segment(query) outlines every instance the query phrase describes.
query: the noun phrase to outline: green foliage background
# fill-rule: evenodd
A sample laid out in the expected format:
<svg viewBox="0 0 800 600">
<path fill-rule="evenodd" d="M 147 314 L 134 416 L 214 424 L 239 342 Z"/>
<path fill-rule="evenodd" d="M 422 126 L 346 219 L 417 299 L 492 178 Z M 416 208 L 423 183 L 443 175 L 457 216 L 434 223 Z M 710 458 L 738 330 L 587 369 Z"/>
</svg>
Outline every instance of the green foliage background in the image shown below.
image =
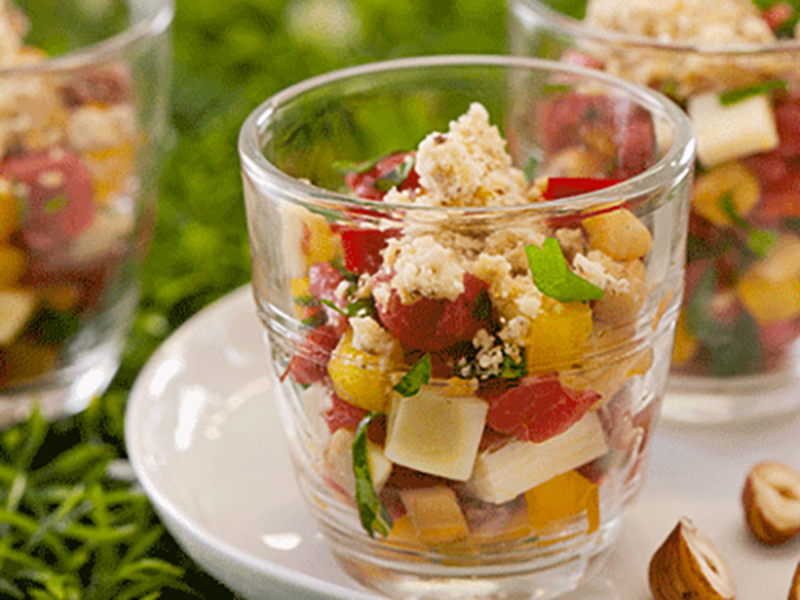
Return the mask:
<svg viewBox="0 0 800 600">
<path fill-rule="evenodd" d="M 290 84 L 340 67 L 403 56 L 457 53 L 501 53 L 506 49 L 504 0 L 178 0 L 174 32 L 174 83 L 172 93 L 172 119 L 178 136 L 162 181 L 158 228 L 143 280 L 143 298 L 120 371 L 108 392 L 81 415 L 49 426 L 37 417 L 0 433 L 0 597 L 48 599 L 233 598 L 232 594 L 198 569 L 162 528 L 147 499 L 131 482 L 108 474 L 124 455 L 123 418 L 128 392 L 145 361 L 167 336 L 198 310 L 249 280 L 249 255 L 236 145 L 240 123 L 260 101 Z"/>
</svg>

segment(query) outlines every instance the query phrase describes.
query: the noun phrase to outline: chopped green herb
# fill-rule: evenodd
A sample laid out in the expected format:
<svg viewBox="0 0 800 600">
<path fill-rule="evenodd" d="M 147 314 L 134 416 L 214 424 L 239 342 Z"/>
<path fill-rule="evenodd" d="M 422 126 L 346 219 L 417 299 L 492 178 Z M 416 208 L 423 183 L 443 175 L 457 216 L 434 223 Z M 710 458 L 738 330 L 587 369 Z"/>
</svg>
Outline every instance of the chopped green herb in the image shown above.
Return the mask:
<svg viewBox="0 0 800 600">
<path fill-rule="evenodd" d="M 347 304 L 344 309 L 339 308 L 335 303 L 327 299 L 319 300 L 322 304 L 332 309 L 346 317 L 366 317 L 375 314 L 375 306 L 374 299 L 371 297 L 361 298 Z"/>
<path fill-rule="evenodd" d="M 351 174 L 362 174 L 371 171 L 386 155 L 382 155 L 378 157 L 359 162 L 342 160 L 337 160 L 332 163 L 334 170 L 339 173 L 344 175 Z"/>
<path fill-rule="evenodd" d="M 487 289 L 482 289 L 477 298 L 473 307 L 473 316 L 479 321 L 485 322 L 491 318 L 492 312 L 492 305 Z"/>
<path fill-rule="evenodd" d="M 309 294 L 305 294 L 297 297 L 294 300 L 295 304 L 304 307 L 310 307 L 317 306 L 319 303 L 317 299 L 313 296 Z"/>
<path fill-rule="evenodd" d="M 530 155 L 522 169 L 523 173 L 525 177 L 528 182 L 532 182 L 537 172 L 539 165 L 539 160 L 535 155 Z"/>
<path fill-rule="evenodd" d="M 431 376 L 432 368 L 431 358 L 429 354 L 426 354 L 412 367 L 394 387 L 394 390 L 404 397 L 412 397 L 419 393 L 421 387 L 429 382 Z"/>
<path fill-rule="evenodd" d="M 386 508 L 380 501 L 375 491 L 371 476 L 367 443 L 368 439 L 367 433 L 371 421 L 379 415 L 375 413 L 369 413 L 359 423 L 351 447 L 352 455 L 353 471 L 355 478 L 355 499 L 362 525 L 370 537 L 374 537 L 376 531 L 382 535 L 387 536 L 392 526 L 392 519 Z"/>
<path fill-rule="evenodd" d="M 517 379 L 525 377 L 527 375 L 528 371 L 524 354 L 518 363 L 513 361 L 508 355 L 505 354 L 499 377 L 507 379 Z"/>
<path fill-rule="evenodd" d="M 66 195 L 62 194 L 49 199 L 45 205 L 44 210 L 46 214 L 56 214 L 62 211 L 66 207 L 68 200 Z"/>
<path fill-rule="evenodd" d="M 567 93 L 571 92 L 573 88 L 571 85 L 561 84 L 546 84 L 542 86 L 541 91 L 542 95 L 553 95 L 563 93 Z"/>
<path fill-rule="evenodd" d="M 777 235 L 773 232 L 766 230 L 756 228 L 749 224 L 738 212 L 735 205 L 731 191 L 727 191 L 720 196 L 719 201 L 720 207 L 732 223 L 740 228 L 747 233 L 747 245 L 748 249 L 759 257 L 763 257 L 767 256 L 777 240 Z"/>
<path fill-rule="evenodd" d="M 415 157 L 409 154 L 399 165 L 376 180 L 374 185 L 376 189 L 383 192 L 387 192 L 394 187 L 398 186 L 404 182 L 408 177 L 415 164 Z"/>
<path fill-rule="evenodd" d="M 324 312 L 319 312 L 306 318 L 301 321 L 302 325 L 308 328 L 315 329 L 325 323 L 327 318 Z"/>
<path fill-rule="evenodd" d="M 774 232 L 760 229 L 756 229 L 750 233 L 747 240 L 747 246 L 753 253 L 760 257 L 767 257 L 778 240 L 778 235 Z"/>
<path fill-rule="evenodd" d="M 765 82 L 741 88 L 730 90 L 720 93 L 719 97 L 719 101 L 722 106 L 729 106 L 759 95 L 763 95 L 778 89 L 786 90 L 789 84 L 784 80 L 770 80 Z"/>
<path fill-rule="evenodd" d="M 534 245 L 527 245 L 525 249 L 534 282 L 538 289 L 545 295 L 562 302 L 588 301 L 601 299 L 604 294 L 602 289 L 576 274 L 570 271 L 559 243 L 555 238 L 547 238 L 542 245 L 541 249 Z"/>
</svg>

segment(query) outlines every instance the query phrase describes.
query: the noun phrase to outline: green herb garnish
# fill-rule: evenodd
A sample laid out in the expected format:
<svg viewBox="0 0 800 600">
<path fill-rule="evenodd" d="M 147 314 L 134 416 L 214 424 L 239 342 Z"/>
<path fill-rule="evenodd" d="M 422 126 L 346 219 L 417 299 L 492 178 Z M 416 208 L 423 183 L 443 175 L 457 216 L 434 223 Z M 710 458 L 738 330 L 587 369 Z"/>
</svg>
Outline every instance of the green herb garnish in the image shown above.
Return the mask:
<svg viewBox="0 0 800 600">
<path fill-rule="evenodd" d="M 729 190 L 722 194 L 719 199 L 719 206 L 731 222 L 747 233 L 747 239 L 746 243 L 749 250 L 761 258 L 767 256 L 777 241 L 778 237 L 775 233 L 770 231 L 756 228 L 746 222 L 738 212 L 734 201 L 732 192 Z"/>
<path fill-rule="evenodd" d="M 374 300 L 371 296 L 365 298 L 361 298 L 347 304 L 343 310 L 330 300 L 326 299 L 319 300 L 322 304 L 334 310 L 345 317 L 367 317 L 372 315 L 376 312 Z"/>
<path fill-rule="evenodd" d="M 574 273 L 569 268 L 559 243 L 555 238 L 546 238 L 541 249 L 534 245 L 527 245 L 525 249 L 534 282 L 538 289 L 545 295 L 561 302 L 568 302 L 597 300 L 603 297 L 604 293 L 602 289 Z"/>
<path fill-rule="evenodd" d="M 545 96 L 572 92 L 573 86 L 565 84 L 544 84 L 541 89 L 541 93 Z"/>
<path fill-rule="evenodd" d="M 362 525 L 370 537 L 374 537 L 376 531 L 385 537 L 389 534 L 392 524 L 392 519 L 386 508 L 380 501 L 375 491 L 371 476 L 367 443 L 369 438 L 367 434 L 370 423 L 379 415 L 375 413 L 369 413 L 359 423 L 351 447 L 352 455 L 353 471 L 355 478 L 355 499 Z"/>
<path fill-rule="evenodd" d="M 318 300 L 313 296 L 309 294 L 305 294 L 295 298 L 294 301 L 298 306 L 307 307 L 311 307 L 318 306 L 319 304 Z"/>
<path fill-rule="evenodd" d="M 66 207 L 68 200 L 66 195 L 62 194 L 52 198 L 48 200 L 44 207 L 44 212 L 47 214 L 56 214 L 62 211 Z"/>
<path fill-rule="evenodd" d="M 421 387 L 429 382 L 432 371 L 431 355 L 426 354 L 411 368 L 393 388 L 397 392 L 404 397 L 412 397 L 419 393 Z"/>
<path fill-rule="evenodd" d="M 528 371 L 524 354 L 519 362 L 515 362 L 508 355 L 504 355 L 504 359 L 501 367 L 501 371 L 499 377 L 507 379 L 517 379 L 525 377 L 527 375 Z"/>
<path fill-rule="evenodd" d="M 374 187 L 380 191 L 387 192 L 394 187 L 398 186 L 404 182 L 408 177 L 415 164 L 415 157 L 412 155 L 407 155 L 401 163 L 378 179 L 374 182 Z"/>
<path fill-rule="evenodd" d="M 763 95 L 778 89 L 786 90 L 789 84 L 784 80 L 770 80 L 765 82 L 741 88 L 730 90 L 720 93 L 719 97 L 719 101 L 722 106 L 729 106 L 759 95 Z"/>
<path fill-rule="evenodd" d="M 486 289 L 482 289 L 477 298 L 473 307 L 472 313 L 476 320 L 484 322 L 487 321 L 491 318 L 492 312 L 492 306 L 490 297 Z"/>
<path fill-rule="evenodd" d="M 522 169 L 524 175 L 526 179 L 529 183 L 532 182 L 537 172 L 539 165 L 539 160 L 536 156 L 532 155 L 528 157 L 528 158 L 525 164 Z"/>
<path fill-rule="evenodd" d="M 333 161 L 332 166 L 335 171 L 343 175 L 352 174 L 362 174 L 371 171 L 387 155 L 382 155 L 378 157 L 359 162 L 342 160 L 337 160 Z"/>
<path fill-rule="evenodd" d="M 318 312 L 300 321 L 304 327 L 315 329 L 325 323 L 327 318 L 324 312 Z"/>
</svg>

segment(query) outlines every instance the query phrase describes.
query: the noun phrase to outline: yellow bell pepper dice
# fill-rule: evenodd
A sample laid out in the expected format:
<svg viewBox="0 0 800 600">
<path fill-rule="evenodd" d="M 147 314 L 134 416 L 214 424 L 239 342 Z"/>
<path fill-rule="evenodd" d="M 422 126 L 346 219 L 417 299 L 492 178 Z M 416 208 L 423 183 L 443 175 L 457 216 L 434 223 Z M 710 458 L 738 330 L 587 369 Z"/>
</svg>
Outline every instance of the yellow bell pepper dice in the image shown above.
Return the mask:
<svg viewBox="0 0 800 600">
<path fill-rule="evenodd" d="M 338 253 L 338 239 L 333 233 L 330 226 L 323 216 L 317 214 L 309 213 L 303 216 L 303 237 L 301 243 L 301 247 L 304 255 L 309 266 L 320 262 L 328 262 L 334 259 Z"/>
<path fill-rule="evenodd" d="M 738 295 L 745 307 L 755 320 L 761 323 L 771 323 L 792 320 L 800 316 L 800 279 L 795 279 L 779 281 L 770 281 L 762 278 L 751 270 L 738 282 L 736 290 Z"/>
<path fill-rule="evenodd" d="M 391 373 L 402 360 L 402 349 L 397 342 L 388 356 L 380 356 L 368 353 L 353 346 L 353 331 L 348 329 L 334 350 L 328 365 L 328 372 L 336 392 L 342 399 L 353 405 L 372 412 L 386 412 L 386 403 L 391 387 Z"/>
<path fill-rule="evenodd" d="M 6 241 L 19 226 L 19 204 L 16 198 L 8 191 L 4 190 L 4 187 L 10 187 L 10 184 L 4 179 L 0 178 L 0 242 Z"/>
<path fill-rule="evenodd" d="M 558 476 L 526 492 L 525 497 L 527 505 L 528 519 L 532 527 L 539 531 L 546 530 L 563 520 L 576 517 L 585 511 L 588 523 L 586 534 L 590 534 L 596 531 L 600 525 L 599 491 L 597 485 L 573 470 Z"/>
<path fill-rule="evenodd" d="M 593 326 L 591 309 L 588 304 L 580 302 L 564 303 L 545 297 L 538 315 L 530 321 L 526 342 L 526 356 L 529 373 L 540 374 L 559 370 L 569 367 L 580 360 L 584 352 L 584 346 L 592 331 Z"/>
<path fill-rule="evenodd" d="M 587 233 L 590 247 L 601 251 L 613 259 L 620 261 L 631 261 L 645 256 L 653 247 L 653 238 L 646 226 L 629 210 L 622 208 L 584 219 L 583 226 Z"/>
<path fill-rule="evenodd" d="M 27 265 L 25 254 L 22 250 L 12 246 L 0 244 L 0 288 L 12 287 L 17 283 L 24 273 Z"/>
<path fill-rule="evenodd" d="M 694 189 L 691 202 L 694 211 L 715 225 L 720 226 L 732 226 L 733 222 L 727 210 L 731 209 L 740 217 L 746 216 L 754 207 L 758 203 L 761 193 L 758 179 L 749 169 L 739 162 L 731 162 L 720 165 L 709 170 L 698 177 Z M 729 204 L 726 209 L 726 200 Z"/>
<path fill-rule="evenodd" d="M 692 357 L 698 348 L 698 344 L 696 339 L 690 331 L 686 322 L 685 313 L 681 312 L 678 318 L 676 326 L 674 343 L 672 353 L 672 364 L 679 367 L 687 363 Z"/>
</svg>

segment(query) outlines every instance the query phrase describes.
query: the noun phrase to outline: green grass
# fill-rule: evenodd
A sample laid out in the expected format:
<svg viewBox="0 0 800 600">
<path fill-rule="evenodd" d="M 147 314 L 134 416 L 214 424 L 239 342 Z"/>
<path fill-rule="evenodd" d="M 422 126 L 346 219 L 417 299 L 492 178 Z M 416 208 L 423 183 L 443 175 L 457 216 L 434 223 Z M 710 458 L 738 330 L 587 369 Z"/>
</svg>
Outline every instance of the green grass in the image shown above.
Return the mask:
<svg viewBox="0 0 800 600">
<path fill-rule="evenodd" d="M 249 280 L 249 253 L 236 147 L 238 130 L 246 115 L 264 98 L 302 79 L 345 66 L 409 55 L 459 53 L 502 53 L 506 47 L 504 0 L 291 0 L 178 0 L 174 37 L 174 83 L 172 97 L 172 119 L 178 138 L 163 177 L 157 232 L 145 272 L 142 301 L 119 373 L 106 394 L 79 416 L 50 426 L 36 415 L 26 423 L 0 433 L 0 597 L 46 599 L 206 598 L 223 599 L 234 596 L 197 568 L 163 529 L 146 498 L 129 483 L 107 477 L 107 467 L 124 456 L 123 417 L 127 395 L 144 362 L 167 336 L 201 308 Z"/>
</svg>

